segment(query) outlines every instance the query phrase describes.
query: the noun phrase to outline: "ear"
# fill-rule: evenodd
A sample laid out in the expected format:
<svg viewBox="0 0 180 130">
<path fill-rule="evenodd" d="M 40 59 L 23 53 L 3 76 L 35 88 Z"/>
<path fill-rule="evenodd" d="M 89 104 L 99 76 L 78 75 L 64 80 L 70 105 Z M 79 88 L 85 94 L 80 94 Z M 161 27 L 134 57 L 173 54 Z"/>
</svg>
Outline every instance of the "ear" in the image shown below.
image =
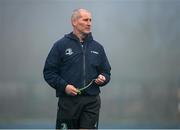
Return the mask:
<svg viewBox="0 0 180 130">
<path fill-rule="evenodd" d="M 76 26 L 77 24 L 77 20 L 73 19 L 75 20 L 72 20 L 72 26 Z"/>
</svg>

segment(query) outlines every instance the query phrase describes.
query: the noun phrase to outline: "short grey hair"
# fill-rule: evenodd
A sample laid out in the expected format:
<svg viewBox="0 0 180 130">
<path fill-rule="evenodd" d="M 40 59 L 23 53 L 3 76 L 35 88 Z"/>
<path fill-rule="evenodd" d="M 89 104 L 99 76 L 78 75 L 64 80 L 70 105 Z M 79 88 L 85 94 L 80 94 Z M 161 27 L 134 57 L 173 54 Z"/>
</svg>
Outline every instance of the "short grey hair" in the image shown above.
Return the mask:
<svg viewBox="0 0 180 130">
<path fill-rule="evenodd" d="M 76 19 L 80 18 L 80 12 L 83 11 L 90 13 L 91 12 L 87 10 L 82 8 L 78 8 L 80 9 L 75 9 L 72 14 L 71 18 L 71 22 L 72 21 Z"/>
</svg>

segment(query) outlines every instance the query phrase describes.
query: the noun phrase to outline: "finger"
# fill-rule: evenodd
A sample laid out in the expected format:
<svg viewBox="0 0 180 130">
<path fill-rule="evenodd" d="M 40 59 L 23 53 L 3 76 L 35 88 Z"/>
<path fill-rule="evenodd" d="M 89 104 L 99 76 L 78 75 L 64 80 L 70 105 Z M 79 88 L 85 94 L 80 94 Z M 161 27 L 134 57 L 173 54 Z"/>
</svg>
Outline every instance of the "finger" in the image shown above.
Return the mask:
<svg viewBox="0 0 180 130">
<path fill-rule="evenodd" d="M 66 93 L 69 95 L 73 95 L 71 96 L 77 95 L 77 91 L 79 91 L 72 85 L 68 85 L 66 88 Z"/>
<path fill-rule="evenodd" d="M 77 95 L 77 92 L 72 92 L 71 95 L 73 96 Z"/>
<path fill-rule="evenodd" d="M 98 78 L 98 79 L 95 80 L 96 85 L 97 84 L 101 84 L 105 82 L 104 81 Z"/>
<path fill-rule="evenodd" d="M 70 95 L 74 96 L 77 95 L 77 92 L 73 90 L 71 90 L 69 94 Z"/>
<path fill-rule="evenodd" d="M 101 79 L 99 80 L 105 81 L 106 80 L 105 76 L 104 76 L 100 74 L 98 77 L 98 79 Z"/>
<path fill-rule="evenodd" d="M 105 81 L 106 80 L 105 76 L 102 76 L 102 80 Z"/>
<path fill-rule="evenodd" d="M 104 76 L 101 76 L 97 79 L 101 82 L 104 82 L 105 80 Z"/>
<path fill-rule="evenodd" d="M 72 90 L 74 92 L 78 92 L 78 89 L 75 87 L 73 87 Z"/>
<path fill-rule="evenodd" d="M 72 89 L 72 93 L 76 95 L 77 95 L 78 91 L 78 89 L 74 87 Z"/>
</svg>

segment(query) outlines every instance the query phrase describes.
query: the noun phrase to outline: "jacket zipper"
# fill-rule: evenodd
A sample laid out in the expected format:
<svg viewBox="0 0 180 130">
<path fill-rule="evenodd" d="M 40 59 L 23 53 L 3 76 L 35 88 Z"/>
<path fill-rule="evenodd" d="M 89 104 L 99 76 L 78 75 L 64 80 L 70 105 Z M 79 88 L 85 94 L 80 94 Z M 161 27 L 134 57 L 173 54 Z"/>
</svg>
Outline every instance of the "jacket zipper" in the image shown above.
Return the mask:
<svg viewBox="0 0 180 130">
<path fill-rule="evenodd" d="M 86 75 L 86 69 L 85 71 L 86 67 L 85 63 L 86 57 L 85 56 L 86 48 L 85 43 L 83 46 L 82 43 L 80 43 L 82 48 L 83 56 L 83 79 L 84 77 L 83 83 L 83 87 L 87 86 L 86 85 L 86 77 L 85 79 Z"/>
</svg>

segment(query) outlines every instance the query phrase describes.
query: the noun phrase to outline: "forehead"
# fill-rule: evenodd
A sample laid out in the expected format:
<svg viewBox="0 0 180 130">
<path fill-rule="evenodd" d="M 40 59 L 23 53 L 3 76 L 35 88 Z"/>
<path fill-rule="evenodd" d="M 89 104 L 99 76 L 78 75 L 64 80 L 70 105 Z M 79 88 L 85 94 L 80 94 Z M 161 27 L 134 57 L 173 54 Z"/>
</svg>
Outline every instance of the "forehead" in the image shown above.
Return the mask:
<svg viewBox="0 0 180 130">
<path fill-rule="evenodd" d="M 91 18 L 91 13 L 87 11 L 80 11 L 79 14 L 81 18 Z"/>
</svg>

